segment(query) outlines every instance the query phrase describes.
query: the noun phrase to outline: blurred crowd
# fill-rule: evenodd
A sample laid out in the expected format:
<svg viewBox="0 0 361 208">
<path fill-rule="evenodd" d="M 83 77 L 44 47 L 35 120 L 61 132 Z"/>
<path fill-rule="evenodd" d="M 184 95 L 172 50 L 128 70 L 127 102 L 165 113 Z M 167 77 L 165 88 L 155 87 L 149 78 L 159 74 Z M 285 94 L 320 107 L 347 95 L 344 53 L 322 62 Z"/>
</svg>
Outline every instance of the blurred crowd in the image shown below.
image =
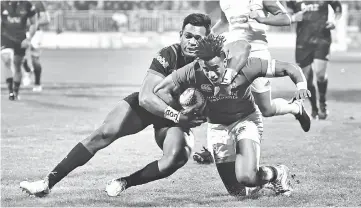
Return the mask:
<svg viewBox="0 0 361 208">
<path fill-rule="evenodd" d="M 48 1 L 46 2 L 48 10 L 77 10 L 81 11 L 86 10 L 186 10 L 199 9 L 201 1 L 159 1 L 109 1 L 99 0 L 97 1 Z"/>
</svg>

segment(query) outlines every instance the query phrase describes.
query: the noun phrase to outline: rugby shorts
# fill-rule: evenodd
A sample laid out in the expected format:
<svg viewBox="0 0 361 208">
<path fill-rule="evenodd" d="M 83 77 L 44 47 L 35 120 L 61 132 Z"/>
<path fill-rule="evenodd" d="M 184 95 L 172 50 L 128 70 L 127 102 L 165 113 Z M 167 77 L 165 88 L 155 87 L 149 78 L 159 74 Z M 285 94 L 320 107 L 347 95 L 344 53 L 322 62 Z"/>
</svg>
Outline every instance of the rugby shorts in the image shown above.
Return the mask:
<svg viewBox="0 0 361 208">
<path fill-rule="evenodd" d="M 131 106 L 131 107 L 141 119 L 143 121 L 143 125 L 146 126 L 153 125 L 154 129 L 158 129 L 166 127 L 171 127 L 176 125 L 174 122 L 164 118 L 155 115 L 149 112 L 145 109 L 139 105 L 139 92 L 134 92 L 123 99 Z"/>
<path fill-rule="evenodd" d="M 260 144 L 263 132 L 263 127 L 262 116 L 259 110 L 257 110 L 245 118 L 237 121 L 229 125 L 218 124 L 214 124 L 208 123 L 207 132 L 207 145 L 209 149 L 213 155 L 216 163 L 221 163 L 234 162 L 236 159 L 236 143 L 243 139 L 250 139 Z"/>
<path fill-rule="evenodd" d="M 25 56 L 26 49 L 21 47 L 21 42 L 16 42 L 7 38 L 3 36 L 1 38 L 1 49 L 5 49 L 8 48 L 13 49 L 14 53 L 14 55 L 23 56 Z"/>
<path fill-rule="evenodd" d="M 263 93 L 271 90 L 271 84 L 269 79 L 265 77 L 259 77 L 252 82 L 251 87 L 251 91 L 258 93 Z M 268 49 L 265 49 L 261 50 L 251 51 L 250 56 L 248 57 L 253 57 L 260 58 L 266 60 L 268 60 L 269 63 L 271 63 L 271 55 Z"/>
<path fill-rule="evenodd" d="M 302 68 L 310 65 L 313 63 L 314 59 L 318 59 L 328 61 L 328 57 L 330 52 L 330 45 L 332 45 L 328 42 L 326 41 L 324 42 L 320 42 L 316 44 L 302 45 L 298 45 L 297 44 L 295 53 L 296 63 Z"/>
</svg>

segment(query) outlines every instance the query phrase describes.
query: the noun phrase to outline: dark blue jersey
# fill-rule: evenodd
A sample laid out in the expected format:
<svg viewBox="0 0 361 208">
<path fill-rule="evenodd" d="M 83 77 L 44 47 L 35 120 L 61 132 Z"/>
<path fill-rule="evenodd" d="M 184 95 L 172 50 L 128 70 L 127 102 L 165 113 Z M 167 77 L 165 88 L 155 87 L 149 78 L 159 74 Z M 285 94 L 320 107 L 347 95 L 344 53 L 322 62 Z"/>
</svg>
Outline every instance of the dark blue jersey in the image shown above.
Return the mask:
<svg viewBox="0 0 361 208">
<path fill-rule="evenodd" d="M 34 6 L 28 1 L 1 1 L 1 40 L 7 39 L 16 42 L 20 42 L 26 38 L 27 24 L 27 20 L 32 17 L 36 14 L 36 10 Z"/>
<path fill-rule="evenodd" d="M 341 13 L 342 9 L 341 5 L 339 1 L 307 1 L 297 0 L 295 1 L 291 1 L 287 2 L 287 6 L 295 12 L 295 13 L 301 11 L 307 11 L 303 15 L 303 20 L 297 23 L 297 30 L 296 28 L 297 37 L 296 44 L 301 46 L 303 45 L 312 44 L 327 43 L 331 44 L 331 35 L 330 30 L 325 28 L 328 20 L 328 7 L 330 4 L 336 13 Z"/>
</svg>

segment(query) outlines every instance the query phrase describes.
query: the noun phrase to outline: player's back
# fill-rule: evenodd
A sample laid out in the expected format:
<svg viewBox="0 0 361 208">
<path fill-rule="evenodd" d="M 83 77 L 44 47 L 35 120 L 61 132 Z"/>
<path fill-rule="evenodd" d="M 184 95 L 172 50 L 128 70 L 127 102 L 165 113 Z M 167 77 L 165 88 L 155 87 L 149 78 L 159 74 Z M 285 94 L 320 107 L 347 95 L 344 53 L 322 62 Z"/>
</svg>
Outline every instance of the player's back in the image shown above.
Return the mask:
<svg viewBox="0 0 361 208">
<path fill-rule="evenodd" d="M 229 33 L 226 39 L 238 40 L 243 39 L 249 41 L 252 45 L 253 49 L 256 42 L 260 43 L 264 45 L 267 45 L 266 34 L 267 26 L 263 24 L 258 23 L 256 20 L 248 18 L 251 10 L 259 10 L 259 15 L 263 16 L 267 15 L 263 9 L 263 0 L 220 0 L 220 6 L 226 17 L 229 23 Z"/>
</svg>

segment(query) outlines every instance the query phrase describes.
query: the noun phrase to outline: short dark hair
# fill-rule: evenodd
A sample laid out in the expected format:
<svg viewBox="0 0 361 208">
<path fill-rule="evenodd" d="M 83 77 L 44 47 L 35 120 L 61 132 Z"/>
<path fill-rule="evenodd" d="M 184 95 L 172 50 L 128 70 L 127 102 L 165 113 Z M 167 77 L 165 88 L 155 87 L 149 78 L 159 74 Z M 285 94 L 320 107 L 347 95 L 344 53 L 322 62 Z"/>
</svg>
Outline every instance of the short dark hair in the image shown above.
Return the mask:
<svg viewBox="0 0 361 208">
<path fill-rule="evenodd" d="M 185 17 L 185 18 L 183 22 L 182 29 L 183 31 L 187 24 L 190 24 L 194 26 L 201 26 L 205 27 L 206 31 L 206 35 L 208 35 L 210 33 L 211 29 L 211 20 L 209 16 L 205 14 L 199 13 L 193 13 Z"/>
<path fill-rule="evenodd" d="M 220 35 L 215 35 L 211 34 L 207 36 L 198 41 L 198 43 L 196 47 L 196 56 L 201 59 L 207 61 L 212 59 L 217 56 L 220 57 L 223 52 L 223 47 L 225 40 L 224 36 Z"/>
</svg>

